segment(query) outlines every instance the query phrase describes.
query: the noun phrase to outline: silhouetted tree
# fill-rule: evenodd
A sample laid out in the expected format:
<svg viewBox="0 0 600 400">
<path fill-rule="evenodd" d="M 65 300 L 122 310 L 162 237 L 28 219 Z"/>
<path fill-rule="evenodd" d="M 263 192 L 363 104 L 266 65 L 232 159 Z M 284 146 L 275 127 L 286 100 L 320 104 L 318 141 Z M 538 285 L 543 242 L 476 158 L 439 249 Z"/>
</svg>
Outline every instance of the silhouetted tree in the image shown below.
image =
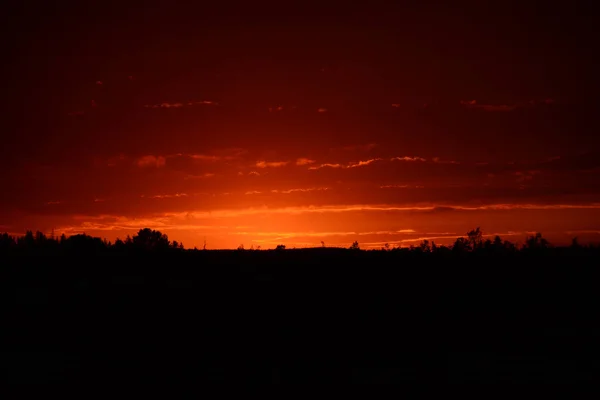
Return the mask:
<svg viewBox="0 0 600 400">
<path fill-rule="evenodd" d="M 32 231 L 28 230 L 25 235 L 25 236 L 18 239 L 18 243 L 19 247 L 25 248 L 28 249 L 33 249 L 35 245 L 35 240 L 34 235 Z"/>
<path fill-rule="evenodd" d="M 537 250 L 541 249 L 545 249 L 549 247 L 549 243 L 546 239 L 542 237 L 542 234 L 538 232 L 535 236 L 529 236 L 526 241 L 525 246 L 525 248 L 532 250 L 537 249 Z"/>
<path fill-rule="evenodd" d="M 114 248 L 117 250 L 121 250 L 125 248 L 125 243 L 119 238 L 117 238 L 114 244 Z"/>
<path fill-rule="evenodd" d="M 16 246 L 16 242 L 14 238 L 6 233 L 5 233 L 0 236 L 0 249 L 5 250 L 7 250 Z"/>
<path fill-rule="evenodd" d="M 470 250 L 475 250 L 483 247 L 482 233 L 479 226 L 477 228 L 468 232 L 467 235 L 468 239 L 468 243 Z"/>
<path fill-rule="evenodd" d="M 279 244 L 281 245 L 277 245 L 275 250 L 285 250 L 286 248 L 287 247 L 283 244 Z"/>
<path fill-rule="evenodd" d="M 140 249 L 149 250 L 165 250 L 170 247 L 170 243 L 168 239 L 167 235 L 161 233 L 160 231 L 152 230 L 148 228 L 144 228 L 139 231 L 135 237 L 134 235 L 133 242 L 134 246 Z"/>
<path fill-rule="evenodd" d="M 87 235 L 84 233 L 70 236 L 64 241 L 63 246 L 68 249 L 75 250 L 79 252 L 89 252 L 91 253 L 101 251 L 106 249 L 104 242 L 100 238 Z"/>
<path fill-rule="evenodd" d="M 350 247 L 349 248 L 349 249 L 354 250 L 358 250 L 360 249 L 358 241 L 354 241 Z"/>
<path fill-rule="evenodd" d="M 452 247 L 453 252 L 458 253 L 460 253 L 465 252 L 470 250 L 470 245 L 468 239 L 467 239 L 463 237 L 458 237 L 460 238 L 457 238 Z"/>
</svg>

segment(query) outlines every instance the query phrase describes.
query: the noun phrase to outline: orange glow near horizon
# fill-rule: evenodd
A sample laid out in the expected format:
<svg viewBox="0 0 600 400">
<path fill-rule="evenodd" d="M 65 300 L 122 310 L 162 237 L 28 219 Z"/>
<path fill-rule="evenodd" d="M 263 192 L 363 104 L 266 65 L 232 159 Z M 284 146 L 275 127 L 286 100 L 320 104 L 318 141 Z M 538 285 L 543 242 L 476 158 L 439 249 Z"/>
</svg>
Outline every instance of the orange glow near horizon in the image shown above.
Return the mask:
<svg viewBox="0 0 600 400">
<path fill-rule="evenodd" d="M 523 242 L 526 237 L 540 231 L 555 244 L 567 244 L 574 237 L 589 241 L 599 241 L 600 230 L 586 229 L 589 217 L 600 218 L 600 204 L 580 205 L 540 205 L 524 204 L 520 205 L 498 204 L 477 207 L 356 205 L 309 207 L 286 207 L 273 209 L 266 207 L 205 211 L 201 210 L 155 214 L 144 217 L 131 217 L 104 215 L 94 216 L 72 216 L 71 224 L 55 227 L 55 235 L 84 233 L 113 241 L 117 238 L 123 239 L 128 235 L 132 236 L 142 227 L 149 227 L 167 234 L 171 240 L 182 242 L 189 248 L 203 247 L 205 240 L 209 249 L 236 248 L 241 244 L 248 248 L 273 248 L 280 244 L 297 248 L 321 246 L 321 242 L 333 247 L 347 247 L 354 241 L 358 241 L 362 248 L 380 248 L 385 245 L 405 247 L 427 240 L 446 245 L 453 243 L 456 238 L 465 235 L 468 230 L 481 225 L 486 237 L 498 236 L 514 242 Z M 568 219 L 575 228 L 565 229 L 560 221 Z"/>
<path fill-rule="evenodd" d="M 198 153 L 175 152 L 165 155 L 154 154 L 132 157 L 122 154 L 94 164 L 100 184 L 106 183 L 106 193 L 98 186 L 86 186 L 82 180 L 81 191 L 73 193 L 68 186 L 41 204 L 34 205 L 31 215 L 24 214 L 5 230 L 21 234 L 27 229 L 54 230 L 56 234 L 86 233 L 113 241 L 134 234 L 143 227 L 159 230 L 189 247 L 203 247 L 205 239 L 210 248 L 236 248 L 241 244 L 247 247 L 273 248 L 280 243 L 290 247 L 308 247 L 326 245 L 346 247 L 356 239 L 365 248 L 378 248 L 387 243 L 393 246 L 407 246 L 426 239 L 447 245 L 479 225 L 487 236 L 499 235 L 508 240 L 521 241 L 532 232 L 541 232 L 557 244 L 566 244 L 576 235 L 581 242 L 599 240 L 600 202 L 583 192 L 579 195 L 546 194 L 549 184 L 574 189 L 570 175 L 564 172 L 565 157 L 553 157 L 535 161 L 491 163 L 460 161 L 434 156 L 386 154 L 384 147 L 371 144 L 363 146 L 349 146 L 331 150 L 323 157 L 310 156 L 280 157 L 278 161 L 255 160 L 250 152 L 237 148 Z M 593 178 L 593 173 L 580 172 L 578 179 Z"/>
</svg>

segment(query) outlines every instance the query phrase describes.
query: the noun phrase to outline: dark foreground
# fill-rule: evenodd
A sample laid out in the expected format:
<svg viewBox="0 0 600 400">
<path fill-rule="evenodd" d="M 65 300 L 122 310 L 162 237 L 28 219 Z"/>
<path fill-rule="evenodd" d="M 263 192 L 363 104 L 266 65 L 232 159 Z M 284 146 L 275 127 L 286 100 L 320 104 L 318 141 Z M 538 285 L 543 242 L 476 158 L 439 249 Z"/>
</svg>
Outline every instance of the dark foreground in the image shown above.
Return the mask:
<svg viewBox="0 0 600 400">
<path fill-rule="evenodd" d="M 318 249 L 312 250 L 205 252 L 183 252 L 164 254 L 101 254 L 23 255 L 0 258 L 0 293 L 2 297 L 0 356 L 1 379 L 11 383 L 67 382 L 72 383 L 200 383 L 204 382 L 249 383 L 327 382 L 350 383 L 535 381 L 558 383 L 594 380 L 600 373 L 600 326 L 598 322 L 598 251 L 550 251 L 512 255 L 474 254 L 450 255 Z"/>
</svg>

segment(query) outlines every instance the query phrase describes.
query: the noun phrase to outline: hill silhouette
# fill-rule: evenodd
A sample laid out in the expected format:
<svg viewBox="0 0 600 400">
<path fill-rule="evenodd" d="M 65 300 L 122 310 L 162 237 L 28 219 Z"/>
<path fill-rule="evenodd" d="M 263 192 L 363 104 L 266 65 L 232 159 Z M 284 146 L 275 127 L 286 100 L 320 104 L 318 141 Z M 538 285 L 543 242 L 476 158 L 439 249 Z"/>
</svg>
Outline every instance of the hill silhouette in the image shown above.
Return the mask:
<svg viewBox="0 0 600 400">
<path fill-rule="evenodd" d="M 28 231 L 23 237 L 0 235 L 0 263 L 3 329 L 0 356 L 3 381 L 10 383 L 74 382 L 87 384 L 164 382 L 180 384 L 210 382 L 239 383 L 393 383 L 409 381 L 426 382 L 567 382 L 592 381 L 600 371 L 599 326 L 594 316 L 598 297 L 596 287 L 600 247 L 591 245 L 552 246 L 539 234 L 527 238 L 521 247 L 497 237 L 486 241 L 478 227 L 457 240 L 452 247 L 425 241 L 414 247 L 363 251 L 357 241 L 345 248 L 286 249 L 283 245 L 271 250 L 189 250 L 160 232 L 142 228 L 136 235 L 112 243 L 86 235 L 55 238 Z"/>
</svg>

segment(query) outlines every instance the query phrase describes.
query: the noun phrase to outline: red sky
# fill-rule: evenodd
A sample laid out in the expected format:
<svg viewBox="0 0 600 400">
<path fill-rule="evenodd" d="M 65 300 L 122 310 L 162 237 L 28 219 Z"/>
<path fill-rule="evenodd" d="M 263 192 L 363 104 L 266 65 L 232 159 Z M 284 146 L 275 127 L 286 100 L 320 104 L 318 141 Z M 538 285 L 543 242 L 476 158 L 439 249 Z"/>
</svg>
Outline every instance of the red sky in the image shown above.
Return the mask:
<svg viewBox="0 0 600 400">
<path fill-rule="evenodd" d="M 144 8 L 91 6 L 79 3 L 31 11 L 15 8 L 5 36 L 10 61 L 4 68 L 4 137 L 0 152 L 0 230 L 21 234 L 27 229 L 70 234 L 83 232 L 113 240 L 149 226 L 186 245 L 213 248 L 296 246 L 361 244 L 363 248 L 412 244 L 426 238 L 445 244 L 474 227 L 519 242 L 530 232 L 540 231 L 556 244 L 578 235 L 583 241 L 600 240 L 600 206 L 597 80 L 592 61 L 594 45 L 591 12 L 574 3 L 568 7 L 537 9 L 503 4 L 501 8 L 410 7 L 390 9 L 350 9 L 344 4 L 291 10 L 284 5 L 264 10 L 148 4 Z"/>
</svg>

